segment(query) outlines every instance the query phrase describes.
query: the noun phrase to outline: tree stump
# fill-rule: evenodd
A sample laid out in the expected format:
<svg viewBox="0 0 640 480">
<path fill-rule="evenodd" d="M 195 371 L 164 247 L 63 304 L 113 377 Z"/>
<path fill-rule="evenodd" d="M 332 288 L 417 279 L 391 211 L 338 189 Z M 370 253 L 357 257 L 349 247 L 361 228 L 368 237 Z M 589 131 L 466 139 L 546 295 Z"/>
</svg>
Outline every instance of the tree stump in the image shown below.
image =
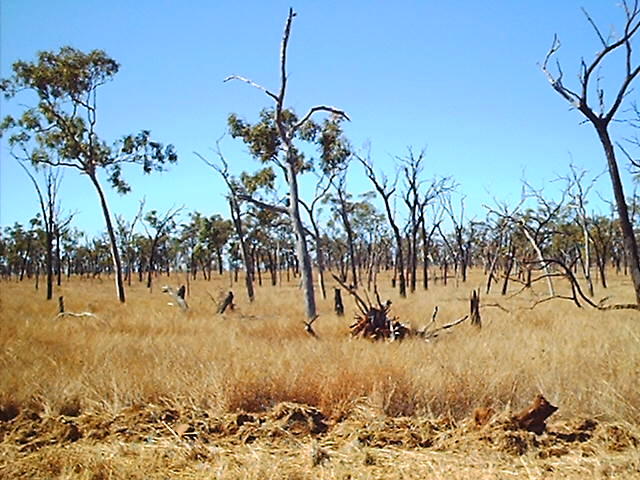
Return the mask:
<svg viewBox="0 0 640 480">
<path fill-rule="evenodd" d="M 471 324 L 481 329 L 480 303 L 480 291 L 473 290 L 470 299 L 470 318 Z"/>
<path fill-rule="evenodd" d="M 228 295 L 225 298 L 225 299 L 218 309 L 218 313 L 223 314 L 227 308 L 228 308 L 233 311 L 234 307 L 233 301 L 234 297 L 234 296 L 232 291 L 229 291 Z"/>
<path fill-rule="evenodd" d="M 344 316 L 344 307 L 341 294 L 341 290 L 339 288 L 335 288 L 334 291 L 334 309 L 335 313 L 339 316 Z"/>
<path fill-rule="evenodd" d="M 546 427 L 546 419 L 558 410 L 558 407 L 554 406 L 547 401 L 542 394 L 538 394 L 534 400 L 532 406 L 524 410 L 512 418 L 513 421 L 518 428 L 526 430 L 535 433 L 539 435 L 543 433 Z"/>
</svg>

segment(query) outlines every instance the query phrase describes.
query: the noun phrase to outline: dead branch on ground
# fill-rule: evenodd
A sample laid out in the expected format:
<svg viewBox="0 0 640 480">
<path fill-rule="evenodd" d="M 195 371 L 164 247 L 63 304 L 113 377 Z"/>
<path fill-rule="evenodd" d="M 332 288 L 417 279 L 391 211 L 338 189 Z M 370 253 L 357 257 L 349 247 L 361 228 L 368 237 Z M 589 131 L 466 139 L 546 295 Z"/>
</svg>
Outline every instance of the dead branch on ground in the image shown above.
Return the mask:
<svg viewBox="0 0 640 480">
<path fill-rule="evenodd" d="M 186 292 L 186 288 L 183 284 L 176 293 L 171 286 L 166 285 L 162 287 L 162 292 L 168 295 L 173 299 L 175 303 L 171 302 L 167 304 L 171 306 L 178 305 L 183 312 L 186 312 L 189 308 L 187 303 L 184 297 Z"/>
</svg>

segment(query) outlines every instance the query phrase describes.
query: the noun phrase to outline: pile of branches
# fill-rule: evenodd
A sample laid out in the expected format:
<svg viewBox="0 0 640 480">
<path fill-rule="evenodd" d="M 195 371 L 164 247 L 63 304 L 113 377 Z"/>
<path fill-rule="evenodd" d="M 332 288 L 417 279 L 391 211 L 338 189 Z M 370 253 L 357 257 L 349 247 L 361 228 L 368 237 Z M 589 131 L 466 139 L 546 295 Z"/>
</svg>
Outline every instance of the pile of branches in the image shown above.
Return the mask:
<svg viewBox="0 0 640 480">
<path fill-rule="evenodd" d="M 347 284 L 334 274 L 333 277 L 354 299 L 359 312 L 355 317 L 355 322 L 349 326 L 352 337 L 358 337 L 376 340 L 388 339 L 391 340 L 400 340 L 407 336 L 410 332 L 410 328 L 404 325 L 398 321 L 397 317 L 391 317 L 390 313 L 392 302 L 388 299 L 384 304 L 381 300 L 376 287 L 374 291 L 377 305 L 374 305 L 365 291 L 365 300 L 359 295 L 355 288 Z"/>
<path fill-rule="evenodd" d="M 349 326 L 352 337 L 361 337 L 376 340 L 386 339 L 395 340 L 400 340 L 409 334 L 410 329 L 398 321 L 396 317 L 390 317 L 391 301 L 387 301 L 383 305 L 376 292 L 378 305 L 364 304 L 359 297 L 354 297 L 360 311 L 360 315 L 356 315 L 354 323 Z"/>
<path fill-rule="evenodd" d="M 354 298 L 359 312 L 355 317 L 355 322 L 348 326 L 352 337 L 366 338 L 373 340 L 380 340 L 399 341 L 409 337 L 418 337 L 428 341 L 436 339 L 442 332 L 462 323 L 470 317 L 467 315 L 455 321 L 440 327 L 434 327 L 439 307 L 435 307 L 430 323 L 422 329 L 416 330 L 400 322 L 396 316 L 390 316 L 392 302 L 388 300 L 382 303 L 376 287 L 374 290 L 376 304 L 374 304 L 365 291 L 363 299 L 354 288 L 345 284 L 340 278 L 334 275 L 334 279 Z"/>
</svg>

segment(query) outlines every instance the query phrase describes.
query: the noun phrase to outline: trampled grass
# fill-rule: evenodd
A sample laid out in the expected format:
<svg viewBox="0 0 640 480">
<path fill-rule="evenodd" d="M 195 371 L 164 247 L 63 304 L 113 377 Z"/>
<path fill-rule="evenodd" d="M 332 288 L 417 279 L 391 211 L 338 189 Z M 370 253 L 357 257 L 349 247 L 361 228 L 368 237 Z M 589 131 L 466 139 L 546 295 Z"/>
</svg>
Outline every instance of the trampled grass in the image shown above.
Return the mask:
<svg viewBox="0 0 640 480">
<path fill-rule="evenodd" d="M 57 459 L 57 471 L 35 468 L 28 474 L 37 477 L 92 478 L 88 472 L 106 471 L 101 478 L 167 477 L 202 478 L 270 478 L 258 467 L 269 462 L 293 466 L 276 478 L 324 478 L 436 478 L 466 478 L 474 472 L 489 478 L 510 478 L 513 472 L 534 478 L 556 478 L 538 463 L 498 452 L 484 462 L 471 445 L 463 456 L 457 446 L 446 442 L 450 457 L 432 448 L 415 449 L 391 442 L 369 447 L 361 442 L 352 451 L 332 434 L 364 408 L 373 416 L 352 430 L 361 430 L 378 418 L 414 418 L 448 422 L 454 435 L 473 437 L 467 425 L 476 407 L 492 407 L 500 417 L 526 407 L 538 392 L 560 408 L 551 419 L 559 424 L 589 418 L 603 425 L 617 425 L 630 437 L 627 453 L 598 451 L 584 456 L 565 451 L 556 461 L 555 471 L 580 476 L 620 471 L 621 479 L 639 473 L 637 436 L 640 424 L 640 314 L 633 311 L 596 312 L 559 299 L 528 308 L 543 293 L 542 286 L 511 299 L 493 293 L 482 297 L 482 330 L 463 323 L 429 343 L 415 339 L 394 343 L 374 343 L 347 337 L 354 310 L 351 299 L 346 298 L 346 316 L 341 318 L 332 313 L 332 299 L 319 300 L 318 341 L 304 332 L 302 299 L 297 284 L 258 287 L 256 302 L 248 304 L 240 283 L 232 285 L 238 307 L 232 312 L 217 316 L 210 294 L 216 297 L 229 289 L 229 276 L 191 282 L 188 313 L 169 306 L 159 285 L 179 282 L 179 278 L 158 277 L 151 292 L 136 282 L 128 290 L 128 304 L 118 305 L 111 280 L 70 280 L 56 294 L 64 295 L 67 311 L 94 313 L 98 318 L 55 318 L 58 303 L 48 301 L 28 283 L 2 282 L 1 287 L 0 355 L 1 467 L 15 473 Z M 242 413 L 265 415 L 283 402 L 313 406 L 326 417 L 330 433 L 282 442 L 260 437 L 225 448 L 222 443 L 198 460 L 194 450 L 172 442 L 175 418 L 167 419 L 162 442 L 118 444 L 92 439 L 85 433 L 71 443 L 57 440 L 34 449 L 12 426 L 28 412 L 37 412 L 38 418 L 117 418 L 133 408 L 166 408 L 181 412 L 181 419 L 202 411 L 211 419 Z M 467 313 L 470 290 L 483 284 L 482 272 L 474 272 L 466 284 L 433 285 L 427 292 L 421 290 L 400 300 L 384 278 L 380 282 L 381 297 L 393 300 L 392 313 L 417 328 L 428 322 L 435 305 L 439 305 L 438 324 L 448 323 Z M 633 293 L 627 278 L 612 276 L 612 286 L 595 297 L 611 296 L 610 301 L 631 302 Z M 331 458 L 314 469 L 306 453 L 300 457 L 291 452 L 312 448 L 317 441 Z M 76 467 L 64 454 L 70 452 L 87 468 Z M 170 457 L 152 460 L 154 450 Z M 488 306 L 496 302 L 510 311 Z"/>
</svg>

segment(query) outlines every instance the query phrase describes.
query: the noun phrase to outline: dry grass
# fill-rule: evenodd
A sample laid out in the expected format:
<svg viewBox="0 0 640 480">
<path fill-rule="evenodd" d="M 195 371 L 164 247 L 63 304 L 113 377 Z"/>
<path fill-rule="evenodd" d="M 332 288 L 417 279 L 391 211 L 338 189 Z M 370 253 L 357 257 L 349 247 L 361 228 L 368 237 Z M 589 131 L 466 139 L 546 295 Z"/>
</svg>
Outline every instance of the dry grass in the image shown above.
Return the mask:
<svg viewBox="0 0 640 480">
<path fill-rule="evenodd" d="M 12 281 L 0 284 L 0 416 L 11 420 L 0 420 L 0 473 L 46 478 L 381 478 L 542 478 L 639 476 L 640 376 L 640 314 L 629 311 L 603 312 L 580 309 L 565 301 L 552 301 L 529 311 L 535 291 L 507 301 L 496 294 L 482 299 L 484 303 L 501 302 L 511 313 L 484 307 L 482 331 L 464 324 L 433 343 L 411 340 L 394 344 L 348 340 L 347 333 L 353 309 L 348 298 L 346 318 L 335 317 L 330 300 L 320 302 L 321 318 L 314 324 L 321 340 L 312 340 L 303 330 L 303 310 L 297 285 L 258 288 L 257 301 L 249 305 L 236 285 L 238 309 L 220 317 L 206 292 L 216 295 L 228 288 L 228 277 L 192 283 L 189 314 L 167 306 L 168 299 L 157 286 L 151 294 L 138 283 L 128 290 L 128 304 L 117 305 L 110 280 L 74 280 L 61 289 L 68 311 L 92 311 L 98 318 L 53 320 L 58 304 L 42 300 L 42 293 Z M 114 429 L 107 438 L 64 442 L 66 429 L 49 443 L 28 449 L 20 447 L 24 431 L 12 426 L 36 411 L 40 422 L 71 417 L 83 428 L 94 418 L 126 418 L 140 429 L 147 419 L 125 415 L 133 409 L 174 408 L 191 425 L 198 414 L 212 420 L 240 412 L 271 412 L 281 401 L 314 406 L 325 415 L 331 428 L 329 434 L 278 437 L 258 435 L 251 443 L 222 436 L 205 446 L 173 438 L 170 422 L 151 433 L 152 443 L 114 438 Z M 506 419 L 510 412 L 524 408 L 539 391 L 561 409 L 552 419 L 560 424 L 583 418 L 596 419 L 602 431 L 586 453 L 572 447 L 549 460 L 532 447 L 515 455 L 484 441 L 482 449 L 467 422 L 476 406 L 490 406 Z M 481 284 L 483 278 L 477 271 L 466 286 L 438 285 L 402 300 L 382 284 L 382 296 L 394 300 L 393 314 L 417 327 L 427 322 L 436 303 L 441 324 L 466 314 L 470 289 Z M 433 440 L 437 448 L 423 448 L 401 442 L 380 442 L 371 446 L 339 431 L 361 432 L 377 420 L 409 417 L 413 429 L 425 419 L 448 422 L 447 436 L 458 441 Z M 616 301 L 632 301 L 632 290 L 627 279 L 612 277 L 613 286 L 605 292 Z M 603 439 L 612 424 L 630 438 L 622 452 Z M 328 452 L 329 459 L 312 468 L 313 448 Z M 365 422 L 353 420 L 364 407 L 370 415 Z M 392 424 L 390 432 L 409 428 Z"/>
</svg>

